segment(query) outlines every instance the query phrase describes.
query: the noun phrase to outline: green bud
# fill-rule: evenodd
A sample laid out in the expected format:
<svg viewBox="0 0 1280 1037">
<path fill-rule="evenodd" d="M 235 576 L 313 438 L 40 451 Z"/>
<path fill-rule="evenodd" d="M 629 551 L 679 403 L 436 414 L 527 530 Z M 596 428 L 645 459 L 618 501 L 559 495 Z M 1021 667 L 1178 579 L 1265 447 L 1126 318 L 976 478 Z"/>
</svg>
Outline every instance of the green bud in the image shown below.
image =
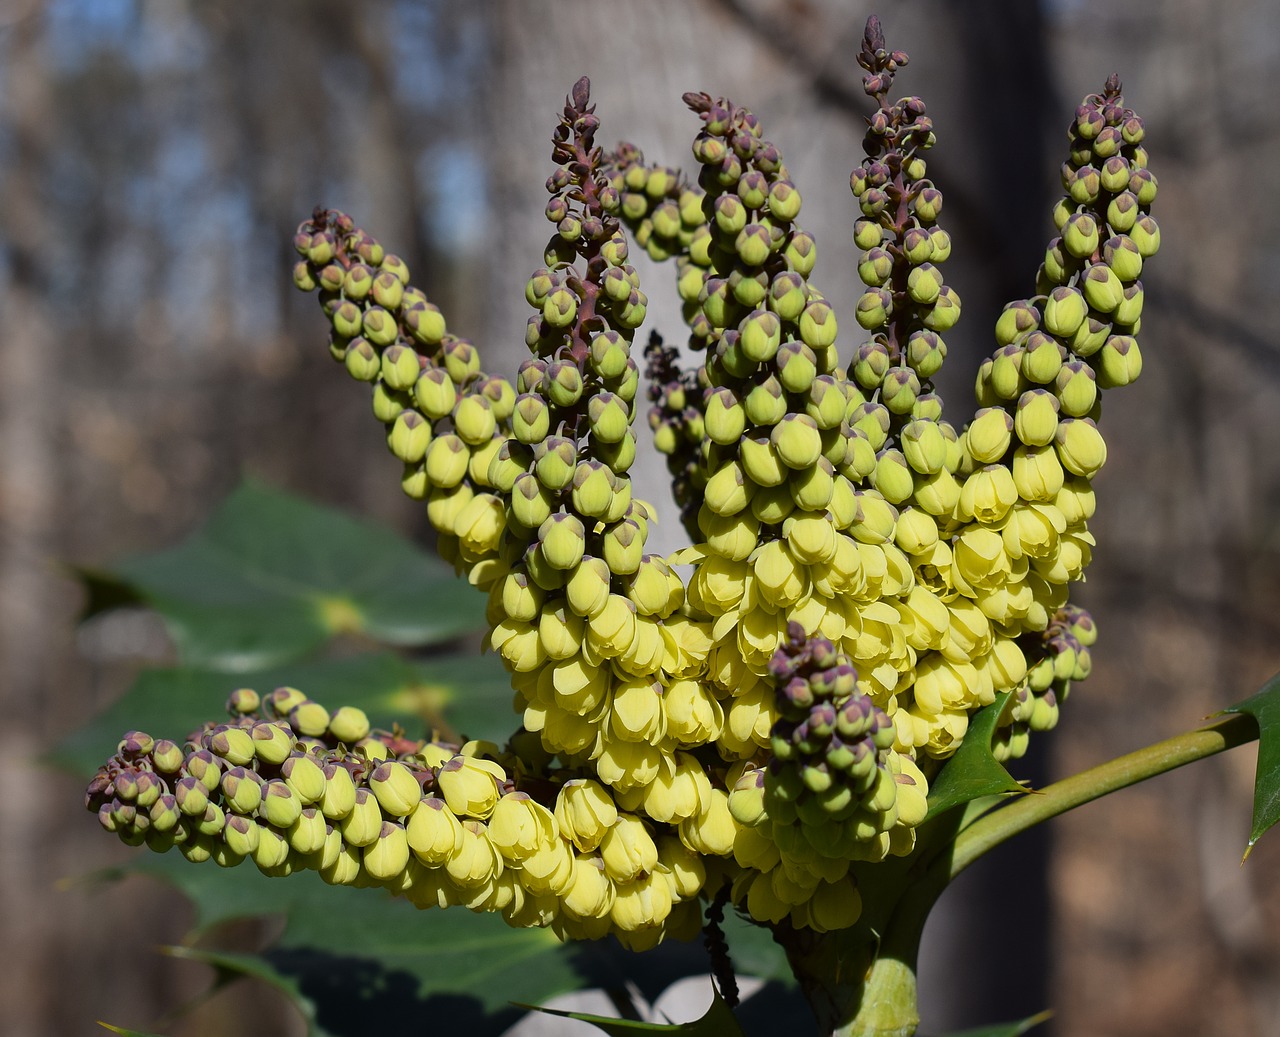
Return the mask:
<svg viewBox="0 0 1280 1037">
<path fill-rule="evenodd" d="M 322 851 L 327 843 L 329 829 L 324 816 L 319 810 L 313 807 L 307 807 L 300 812 L 299 816 L 288 829 L 287 837 L 290 846 L 297 854 L 308 855 Z"/>
<path fill-rule="evenodd" d="M 787 467 L 796 470 L 806 469 L 816 463 L 822 452 L 822 440 L 816 422 L 806 414 L 788 413 L 773 429 L 769 437 L 779 458 Z"/>
<path fill-rule="evenodd" d="M 807 392 L 817 373 L 817 358 L 813 350 L 803 342 L 795 341 L 787 341 L 782 344 L 774 361 L 780 383 L 786 391 L 798 393 Z"/>
<path fill-rule="evenodd" d="M 911 471 L 902 452 L 894 449 L 881 450 L 877 455 L 877 465 L 871 476 L 871 484 L 885 499 L 894 504 L 902 504 L 911 498 L 914 488 L 914 482 Z"/>
<path fill-rule="evenodd" d="M 1059 425 L 1055 439 L 1058 456 L 1066 470 L 1075 475 L 1092 478 L 1105 463 L 1107 454 L 1105 442 L 1094 424 L 1088 419 L 1064 419 Z"/>
<path fill-rule="evenodd" d="M 262 801 L 263 783 L 256 773 L 241 766 L 234 766 L 223 774 L 221 781 L 221 791 L 227 808 L 238 814 L 248 815 L 256 811 Z"/>
<path fill-rule="evenodd" d="M 925 186 L 915 198 L 913 207 L 915 216 L 924 224 L 929 224 L 935 222 L 940 214 L 942 206 L 942 193 L 935 188 Z"/>
<path fill-rule="evenodd" d="M 1079 259 L 1087 259 L 1097 251 L 1099 246 L 1099 235 L 1096 223 L 1092 216 L 1087 213 L 1074 213 L 1067 221 L 1062 230 L 1062 244 L 1068 254 Z"/>
<path fill-rule="evenodd" d="M 255 821 L 245 816 L 232 815 L 227 818 L 225 827 L 222 833 L 222 838 L 229 850 L 241 856 L 251 856 L 257 849 L 260 839 L 261 828 Z"/>
<path fill-rule="evenodd" d="M 535 473 L 540 484 L 552 493 L 570 488 L 578 459 L 576 446 L 572 440 L 558 436 L 549 436 L 534 446 Z"/>
<path fill-rule="evenodd" d="M 381 359 L 370 343 L 362 338 L 356 338 L 348 344 L 344 359 L 344 364 L 349 374 L 358 381 L 373 382 L 381 373 Z"/>
<path fill-rule="evenodd" d="M 319 802 L 320 808 L 325 817 L 332 821 L 339 821 L 347 817 L 355 807 L 357 789 L 350 771 L 335 761 L 324 764 L 325 787 Z"/>
<path fill-rule="evenodd" d="M 394 317 L 388 311 L 376 306 L 366 310 L 363 316 L 361 334 L 374 346 L 379 348 L 389 346 L 397 341 L 399 330 Z M 395 388 L 406 388 L 410 386 L 396 385 Z"/>
<path fill-rule="evenodd" d="M 880 246 L 883 241 L 883 231 L 879 222 L 871 219 L 860 219 L 855 222 L 854 239 L 855 243 L 860 249 L 867 250 Z"/>
<path fill-rule="evenodd" d="M 530 529 L 538 529 L 551 513 L 552 502 L 548 492 L 533 473 L 526 472 L 516 478 L 512 488 L 510 505 L 512 515 L 518 523 Z"/>
<path fill-rule="evenodd" d="M 604 443 L 619 443 L 625 438 L 630 427 L 630 413 L 627 404 L 614 393 L 602 392 L 592 396 L 588 403 L 588 416 L 593 437 Z"/>
<path fill-rule="evenodd" d="M 813 418 L 818 428 L 824 430 L 838 428 L 842 421 L 847 407 L 847 400 L 842 385 L 832 375 L 822 375 L 815 378 L 809 390 L 808 399 L 805 405 L 805 413 Z"/>
<path fill-rule="evenodd" d="M 584 388 L 582 373 L 572 360 L 555 360 L 548 364 L 544 380 L 540 388 L 553 406 L 564 408 L 572 407 L 581 398 Z"/>
<path fill-rule="evenodd" d="M 717 515 L 726 516 L 733 515 L 743 510 L 749 502 L 751 495 L 755 490 L 755 483 L 747 479 L 743 466 L 736 462 L 730 462 L 723 465 L 709 477 L 704 492 L 704 500 L 708 508 Z"/>
<path fill-rule="evenodd" d="M 920 392 L 920 382 L 914 371 L 910 367 L 894 366 L 887 371 L 881 386 L 881 401 L 892 414 L 903 415 L 910 413 Z"/>
<path fill-rule="evenodd" d="M 582 522 L 574 515 L 562 512 L 549 516 L 539 527 L 538 537 L 541 544 L 544 558 L 554 568 L 566 570 L 574 569 L 583 557 L 586 533 Z"/>
<path fill-rule="evenodd" d="M 899 433 L 899 440 L 904 457 L 912 470 L 923 475 L 932 475 L 944 469 L 946 458 L 946 442 L 939 427 L 936 422 L 917 419 L 908 422 Z"/>
<path fill-rule="evenodd" d="M 922 305 L 932 305 L 938 298 L 940 292 L 944 285 L 941 272 L 929 262 L 913 267 L 908 277 L 907 286 L 908 294 L 915 303 Z"/>
<path fill-rule="evenodd" d="M 940 370 L 946 357 L 946 344 L 940 336 L 931 331 L 913 331 L 908 339 L 906 354 L 907 362 L 921 380 L 927 380 Z"/>
<path fill-rule="evenodd" d="M 612 474 L 604 464 L 594 459 L 587 459 L 579 462 L 575 470 L 571 490 L 571 501 L 576 512 L 590 518 L 603 518 L 609 513 L 614 497 L 614 482 Z"/>
<path fill-rule="evenodd" d="M 254 725 L 250 732 L 254 745 L 254 750 L 258 759 L 269 765 L 278 765 L 290 756 L 294 747 L 294 739 L 291 731 L 285 726 L 277 723 L 263 722 Z"/>
<path fill-rule="evenodd" d="M 422 787 L 413 771 L 403 763 L 392 761 L 383 761 L 369 775 L 368 784 L 384 814 L 388 817 L 402 818 L 413 812 L 422 797 Z"/>
<path fill-rule="evenodd" d="M 969 453 L 978 464 L 994 464 L 1001 461 L 1011 446 L 1014 429 L 1014 419 L 1004 408 L 992 407 L 979 410 L 965 431 L 966 445 Z"/>
<path fill-rule="evenodd" d="M 1044 306 L 1044 327 L 1050 334 L 1066 337 L 1072 336 L 1088 316 L 1088 305 L 1085 296 L 1076 288 L 1060 286 L 1051 291 Z"/>
<path fill-rule="evenodd" d="M 352 744 L 368 736 L 370 727 L 369 719 L 362 709 L 352 706 L 344 706 L 333 712 L 330 717 L 328 731 L 331 736 L 341 742 Z"/>
<path fill-rule="evenodd" d="M 1065 352 L 1059 342 L 1050 336 L 1040 332 L 1032 332 L 1022 344 L 1023 353 L 1020 369 L 1022 375 L 1031 383 L 1044 385 L 1054 381 L 1063 362 Z"/>
<path fill-rule="evenodd" d="M 863 283 L 870 287 L 883 287 L 890 279 L 893 272 L 893 258 L 886 248 L 878 246 L 869 250 L 858 267 L 858 273 Z"/>
<path fill-rule="evenodd" d="M 209 790 L 197 779 L 189 775 L 178 780 L 174 786 L 174 799 L 179 810 L 185 815 L 191 817 L 203 817 L 206 808 L 209 803 Z"/>
<path fill-rule="evenodd" d="M 770 215 L 781 221 L 788 222 L 794 221 L 798 216 L 801 206 L 801 197 L 799 192 L 789 180 L 777 180 L 769 188 L 767 204 Z"/>
<path fill-rule="evenodd" d="M 445 319 L 437 307 L 429 302 L 407 309 L 404 314 L 404 323 L 411 337 L 419 343 L 433 349 L 439 346 L 447 332 Z"/>
<path fill-rule="evenodd" d="M 1143 263 L 1143 258 L 1135 241 L 1127 235 L 1120 234 L 1108 239 L 1103 246 L 1103 260 L 1122 282 L 1133 282 L 1140 275 Z"/>
<path fill-rule="evenodd" d="M 770 283 L 767 299 L 767 308 L 783 320 L 793 321 L 798 319 L 806 304 L 806 289 L 804 280 L 799 274 L 792 271 L 785 271 L 777 275 Z"/>
<path fill-rule="evenodd" d="M 765 310 L 755 310 L 738 324 L 738 348 L 747 359 L 757 363 L 763 363 L 772 359 L 776 354 L 781 341 L 781 324 L 777 315 Z"/>
<path fill-rule="evenodd" d="M 330 715 L 327 709 L 318 703 L 307 700 L 294 706 L 289 713 L 289 723 L 297 734 L 309 737 L 321 737 L 327 732 L 330 721 Z"/>
<path fill-rule="evenodd" d="M 751 388 L 743 402 L 741 409 L 747 421 L 754 425 L 771 426 L 779 422 L 788 411 L 788 401 L 780 383 L 776 377 L 770 376 L 762 382 Z M 736 442 L 742 437 L 740 432 L 731 442 Z"/>
<path fill-rule="evenodd" d="M 340 825 L 343 840 L 353 846 L 362 847 L 370 845 L 376 841 L 382 828 L 383 818 L 378 802 L 371 790 L 362 787 L 356 789 L 352 810 L 341 820 Z"/>
<path fill-rule="evenodd" d="M 990 374 L 990 386 L 999 398 L 1007 400 L 1015 400 L 1026 387 L 1026 378 L 1022 375 L 1021 366 L 1025 351 L 1021 345 L 1012 344 L 997 350 L 992 356 L 993 364 Z"/>
<path fill-rule="evenodd" d="M 301 814 L 302 806 L 301 799 L 285 781 L 278 779 L 271 779 L 266 782 L 262 793 L 261 814 L 268 822 L 277 828 L 288 829 Z"/>
<path fill-rule="evenodd" d="M 602 378 L 609 379 L 621 376 L 626 370 L 629 357 L 629 348 L 627 343 L 618 332 L 610 330 L 596 334 L 591 339 L 589 360 L 593 371 Z"/>
<path fill-rule="evenodd" d="M 1160 231 L 1158 225 L 1154 219 L 1147 214 L 1137 219 L 1129 233 L 1136 245 L 1141 255 L 1145 259 L 1149 258 L 1157 252 L 1160 244 Z"/>
<path fill-rule="evenodd" d="M 384 382 L 391 388 L 397 390 L 412 390 L 418 381 L 422 369 L 419 356 L 413 349 L 399 345 L 390 345 L 383 351 L 381 359 L 381 375 Z"/>
<path fill-rule="evenodd" d="M 1088 364 L 1078 360 L 1072 360 L 1062 365 L 1055 382 L 1055 390 L 1060 403 L 1061 413 L 1068 417 L 1083 417 L 1089 414 L 1097 400 L 1097 386 L 1094 371 Z"/>
<path fill-rule="evenodd" d="M 1141 281 L 1136 281 L 1123 289 L 1123 297 L 1113 314 L 1114 320 L 1119 324 L 1132 326 L 1139 324 L 1144 299 L 1144 295 Z"/>
<path fill-rule="evenodd" d="M 829 304 L 823 300 L 817 300 L 806 306 L 799 319 L 799 331 L 804 342 L 817 352 L 835 343 L 837 332 L 837 324 L 834 312 Z"/>
<path fill-rule="evenodd" d="M 304 805 L 309 805 L 320 801 L 325 792 L 325 776 L 323 768 L 313 756 L 294 754 L 285 759 L 281 765 L 280 773 L 282 777 Z"/>
<path fill-rule="evenodd" d="M 877 390 L 892 365 L 892 360 L 887 345 L 879 339 L 873 339 L 862 344 L 855 355 L 850 374 L 861 387 L 869 393 Z"/>
<path fill-rule="evenodd" d="M 434 421 L 451 414 L 457 402 L 457 393 L 453 381 L 442 368 L 428 367 L 422 371 L 414 387 L 414 399 L 426 416 Z"/>
<path fill-rule="evenodd" d="M 238 727 L 232 728 L 228 727 L 214 732 L 208 742 L 209 748 L 218 756 L 235 766 L 240 766 L 250 763 L 255 757 L 253 738 L 247 730 Z"/>
<path fill-rule="evenodd" d="M 1090 307 L 1102 314 L 1112 314 L 1124 299 L 1124 288 L 1120 280 L 1112 269 L 1104 263 L 1096 263 L 1087 268 L 1080 282 L 1084 296 Z"/>
<path fill-rule="evenodd" d="M 892 313 L 892 295 L 886 288 L 873 288 L 862 294 L 857 302 L 855 318 L 860 326 L 869 331 L 881 328 L 888 320 Z"/>
<path fill-rule="evenodd" d="M 1108 337 L 1104 345 L 1091 361 L 1097 376 L 1097 384 L 1099 388 L 1108 389 L 1128 385 L 1137 379 L 1142 369 L 1142 360 L 1137 341 L 1134 337 L 1125 335 L 1113 335 Z"/>
<path fill-rule="evenodd" d="M 548 294 L 542 305 L 542 315 L 547 324 L 554 328 L 565 328 L 572 324 L 576 317 L 579 302 L 576 294 L 567 287 L 558 287 Z"/>
<path fill-rule="evenodd" d="M 497 420 L 489 399 L 482 395 L 468 394 L 459 400 L 453 414 L 453 419 L 456 433 L 462 441 L 472 447 L 488 445 L 497 431 Z"/>
<path fill-rule="evenodd" d="M 1045 446 L 1053 440 L 1058 424 L 1059 403 L 1056 397 L 1047 390 L 1038 388 L 1025 392 L 1019 397 L 1014 420 L 1015 432 L 1021 442 L 1029 446 Z"/>
<path fill-rule="evenodd" d="M 794 230 L 789 237 L 783 251 L 783 256 L 790 269 L 805 277 L 809 275 L 816 265 L 817 251 L 815 239 L 809 233 L 799 230 Z"/>
<path fill-rule="evenodd" d="M 431 439 L 431 426 L 421 414 L 412 410 L 403 410 L 395 419 L 387 435 L 387 442 L 392 454 L 406 463 L 415 464 L 423 459 Z"/>
<path fill-rule="evenodd" d="M 761 267 L 771 254 L 771 237 L 767 228 L 757 222 L 747 225 L 738 233 L 734 242 L 734 249 L 740 260 L 748 267 Z"/>
<path fill-rule="evenodd" d="M 921 315 L 921 322 L 927 329 L 938 332 L 944 332 L 952 328 L 959 319 L 961 308 L 959 295 L 949 285 L 943 285 L 936 300 L 929 311 Z"/>
<path fill-rule="evenodd" d="M 207 748 L 187 754 L 183 764 L 183 770 L 185 774 L 193 777 L 203 785 L 207 791 L 211 792 L 219 788 L 222 771 L 219 761 Z"/>
<path fill-rule="evenodd" d="M 1003 346 L 1016 342 L 1039 327 L 1040 311 L 1027 300 L 1019 300 L 1007 304 L 996 322 L 995 335 L 999 344 Z"/>
</svg>

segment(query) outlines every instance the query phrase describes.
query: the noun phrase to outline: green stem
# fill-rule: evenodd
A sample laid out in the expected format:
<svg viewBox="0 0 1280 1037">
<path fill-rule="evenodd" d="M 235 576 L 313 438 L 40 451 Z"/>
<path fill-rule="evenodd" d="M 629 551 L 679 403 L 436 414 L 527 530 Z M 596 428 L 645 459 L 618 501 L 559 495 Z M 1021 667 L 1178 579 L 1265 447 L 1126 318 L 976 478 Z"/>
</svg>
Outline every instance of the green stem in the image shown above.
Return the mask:
<svg viewBox="0 0 1280 1037">
<path fill-rule="evenodd" d="M 1117 790 L 1256 739 L 1259 735 L 1257 721 L 1247 714 L 1229 714 L 1202 728 L 1182 734 L 1109 761 L 1059 781 L 980 818 L 957 836 L 951 853 L 944 855 L 939 861 L 949 867 L 947 878 L 953 878 L 980 857 L 1016 834 L 1034 825 Z"/>
</svg>

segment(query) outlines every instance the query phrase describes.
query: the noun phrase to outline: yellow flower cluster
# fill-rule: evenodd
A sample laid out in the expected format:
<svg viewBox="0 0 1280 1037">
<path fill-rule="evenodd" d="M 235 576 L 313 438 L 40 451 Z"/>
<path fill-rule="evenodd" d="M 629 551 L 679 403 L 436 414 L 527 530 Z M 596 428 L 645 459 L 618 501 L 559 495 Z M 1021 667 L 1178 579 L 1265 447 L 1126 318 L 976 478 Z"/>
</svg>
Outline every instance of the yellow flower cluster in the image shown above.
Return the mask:
<svg viewBox="0 0 1280 1037">
<path fill-rule="evenodd" d="M 851 187 L 858 204 L 861 345 L 842 366 L 834 310 L 812 283 L 815 238 L 796 224 L 802 202 L 780 153 L 749 110 L 699 93 L 684 97 L 703 125 L 693 144 L 697 185 L 626 146 L 604 156 L 585 80 L 576 85 L 556 128 L 546 216 L 555 229 L 527 289 L 529 354 L 513 383 L 482 373 L 474 345 L 453 335 L 398 261 L 342 214 L 320 210 L 298 230 L 296 284 L 316 290 L 332 326 L 331 353 L 372 387 L 374 410 L 449 559 L 488 597 L 489 643 L 510 671 L 521 728 L 510 747 L 402 743 L 276 693 L 274 720 L 256 718 L 256 695 L 232 704 L 240 719 L 207 729 L 184 750 L 129 737 L 89 791 L 103 824 L 129 839 L 230 863 L 249 854 L 266 871 L 311 866 L 331 881 L 380 884 L 424 906 L 460 904 L 576 938 L 616 934 L 633 947 L 697 929 L 699 899 L 725 895 L 759 921 L 827 931 L 855 923 L 861 902 L 850 864 L 910 853 L 927 808 L 928 782 L 964 739 L 972 713 L 1013 691 L 994 749 L 1003 758 L 1022 754 L 1030 732 L 1051 727 L 1070 682 L 1087 676 L 1093 623 L 1067 599 L 1091 557 L 1092 478 L 1105 462 L 1097 393 L 1137 377 L 1141 265 L 1159 246 L 1141 125 L 1111 82 L 1076 111 L 1057 224 L 1033 297 L 1010 304 L 996 323 L 997 349 L 977 375 L 978 413 L 958 430 L 932 389 L 961 300 L 940 272 L 952 249 L 924 156 L 935 137 L 919 98 L 887 99 L 903 54 L 863 49 L 866 91 L 877 103 Z M 696 369 L 681 369 L 678 351 L 650 343 L 650 419 L 695 543 L 665 559 L 645 550 L 655 512 L 632 492 L 639 369 L 630 348 L 647 308 L 624 228 L 656 259 L 674 258 Z M 174 788 L 199 783 L 186 810 Z"/>
</svg>

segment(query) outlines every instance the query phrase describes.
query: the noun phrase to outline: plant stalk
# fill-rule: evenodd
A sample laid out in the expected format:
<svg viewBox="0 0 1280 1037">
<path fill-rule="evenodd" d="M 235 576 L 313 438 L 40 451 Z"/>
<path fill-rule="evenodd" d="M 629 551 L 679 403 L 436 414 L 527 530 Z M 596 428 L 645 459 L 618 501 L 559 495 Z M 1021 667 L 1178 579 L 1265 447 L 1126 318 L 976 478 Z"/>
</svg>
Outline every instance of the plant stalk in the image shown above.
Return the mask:
<svg viewBox="0 0 1280 1037">
<path fill-rule="evenodd" d="M 1257 739 L 1259 735 L 1257 722 L 1248 714 L 1228 714 L 1204 727 L 1178 735 L 1109 761 L 1061 780 L 981 817 L 957 836 L 952 852 L 939 860 L 949 866 L 948 879 L 953 878 L 984 854 L 1025 829 L 1122 788 Z"/>
</svg>

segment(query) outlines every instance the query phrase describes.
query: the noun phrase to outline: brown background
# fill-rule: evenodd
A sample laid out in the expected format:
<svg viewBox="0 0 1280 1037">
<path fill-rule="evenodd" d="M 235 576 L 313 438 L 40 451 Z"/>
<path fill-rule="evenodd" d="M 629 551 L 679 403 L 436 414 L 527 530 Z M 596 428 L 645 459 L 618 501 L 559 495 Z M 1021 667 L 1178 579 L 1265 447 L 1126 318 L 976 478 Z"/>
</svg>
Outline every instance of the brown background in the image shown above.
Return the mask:
<svg viewBox="0 0 1280 1037">
<path fill-rule="evenodd" d="M 0 12 L 0 729 L 0 1032 L 32 1037 L 98 1033 L 95 1017 L 150 1028 L 206 982 L 200 968 L 159 958 L 152 948 L 181 938 L 187 909 L 168 891 L 134 879 L 103 895 L 65 880 L 127 857 L 80 809 L 78 783 L 36 764 L 41 751 L 124 691 L 139 665 L 169 658 L 163 634 L 145 616 L 119 615 L 76 631 L 79 595 L 60 564 L 96 563 L 175 541 L 194 527 L 245 473 L 423 535 L 422 517 L 400 494 L 378 428 L 326 354 L 319 315 L 287 282 L 288 234 L 317 201 L 348 209 L 404 257 L 455 326 L 479 340 L 490 370 L 512 369 L 522 350 L 522 285 L 540 250 L 547 136 L 564 93 L 581 72 L 592 75 L 607 141 L 626 135 L 653 157 L 682 164 L 694 123 L 677 98 L 698 88 L 750 104 L 789 160 L 823 253 L 816 278 L 850 330 L 855 281 L 847 174 L 859 156 L 862 105 L 853 55 L 869 6 L 837 0 L 679 0 L 475 3 L 8 0 Z M 1280 63 L 1280 9 L 1264 0 L 900 2 L 881 6 L 889 43 L 913 55 L 899 87 L 926 98 L 940 134 L 933 162 L 957 248 L 945 274 L 962 293 L 968 318 L 954 336 L 943 393 L 962 406 L 1001 301 L 1030 292 L 1070 109 L 1116 69 L 1147 124 L 1165 246 L 1147 281 L 1143 381 L 1108 402 L 1109 464 L 1099 480 L 1098 548 L 1081 598 L 1102 626 L 1093 677 L 1073 694 L 1058 734 L 1037 744 L 1041 781 L 1170 734 L 1249 693 L 1279 667 L 1280 297 L 1280 116 L 1273 102 Z M 923 970 L 925 1022 L 935 1031 L 1055 1005 L 1055 1035 L 1280 1035 L 1280 838 L 1262 844 L 1243 870 L 1253 751 L 1244 749 L 1081 810 L 958 886 L 934 924 Z M 169 1031 L 192 1036 L 299 1032 L 272 996 L 235 988 Z M 653 324 L 676 333 L 669 272 L 642 265 Z"/>
</svg>

